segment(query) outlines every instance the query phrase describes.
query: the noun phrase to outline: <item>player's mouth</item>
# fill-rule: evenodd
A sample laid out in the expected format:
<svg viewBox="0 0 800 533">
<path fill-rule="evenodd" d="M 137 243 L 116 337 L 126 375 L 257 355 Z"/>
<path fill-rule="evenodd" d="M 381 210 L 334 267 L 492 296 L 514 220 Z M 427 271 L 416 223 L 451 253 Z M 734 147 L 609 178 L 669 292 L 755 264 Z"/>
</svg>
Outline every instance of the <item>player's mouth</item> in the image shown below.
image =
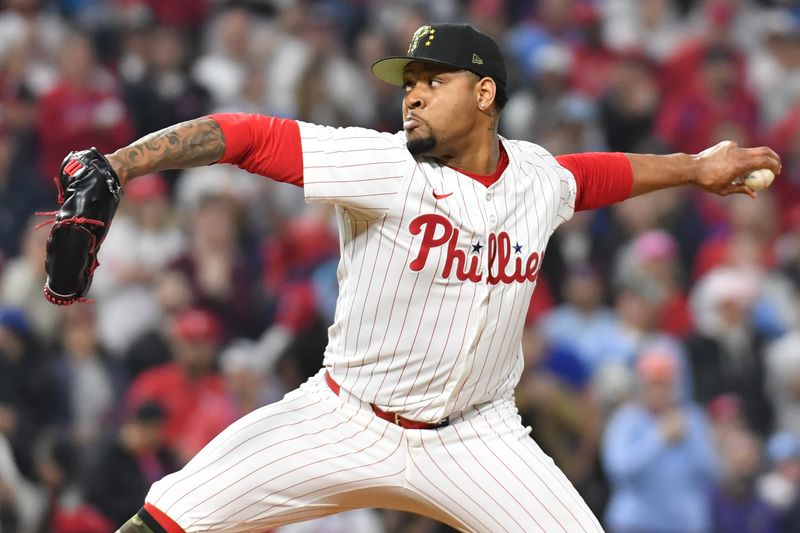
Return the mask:
<svg viewBox="0 0 800 533">
<path fill-rule="evenodd" d="M 421 125 L 421 123 L 419 119 L 412 115 L 408 115 L 403 122 L 403 129 L 407 132 L 409 132 Z"/>
</svg>

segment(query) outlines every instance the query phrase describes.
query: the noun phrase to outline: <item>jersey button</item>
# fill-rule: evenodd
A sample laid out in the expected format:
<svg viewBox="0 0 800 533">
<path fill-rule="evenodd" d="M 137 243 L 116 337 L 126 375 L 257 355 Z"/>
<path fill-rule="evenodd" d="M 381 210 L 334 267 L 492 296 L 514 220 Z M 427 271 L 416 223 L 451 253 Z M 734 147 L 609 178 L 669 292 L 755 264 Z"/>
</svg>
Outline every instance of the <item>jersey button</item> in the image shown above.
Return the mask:
<svg viewBox="0 0 800 533">
<path fill-rule="evenodd" d="M 486 199 L 487 201 L 491 201 L 493 197 L 493 192 L 491 191 L 487 191 L 486 195 Z"/>
<path fill-rule="evenodd" d="M 492 224 L 496 223 L 497 219 L 497 217 L 493 214 L 489 216 L 489 220 Z"/>
</svg>

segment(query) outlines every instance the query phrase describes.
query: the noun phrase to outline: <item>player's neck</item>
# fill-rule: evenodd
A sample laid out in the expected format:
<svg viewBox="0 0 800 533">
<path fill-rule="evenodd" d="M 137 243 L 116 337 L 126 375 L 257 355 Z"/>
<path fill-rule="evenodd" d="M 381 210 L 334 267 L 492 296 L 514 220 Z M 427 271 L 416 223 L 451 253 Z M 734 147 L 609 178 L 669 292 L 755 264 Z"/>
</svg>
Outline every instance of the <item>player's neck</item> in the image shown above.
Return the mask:
<svg viewBox="0 0 800 533">
<path fill-rule="evenodd" d="M 465 144 L 457 153 L 451 154 L 444 154 L 439 158 L 445 165 L 474 174 L 483 175 L 488 175 L 494 173 L 497 167 L 500 156 L 500 147 L 499 140 L 496 129 L 493 129 L 488 137 L 484 136 L 475 142 Z"/>
</svg>

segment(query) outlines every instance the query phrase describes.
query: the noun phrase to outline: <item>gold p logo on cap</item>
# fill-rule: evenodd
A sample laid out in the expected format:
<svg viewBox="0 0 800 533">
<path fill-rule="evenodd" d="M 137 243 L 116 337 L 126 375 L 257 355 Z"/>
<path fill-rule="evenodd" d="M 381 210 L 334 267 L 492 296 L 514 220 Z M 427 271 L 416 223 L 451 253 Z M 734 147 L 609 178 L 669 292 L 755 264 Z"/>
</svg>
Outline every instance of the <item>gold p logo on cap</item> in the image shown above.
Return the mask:
<svg viewBox="0 0 800 533">
<path fill-rule="evenodd" d="M 407 52 L 408 55 L 412 54 L 418 46 L 420 40 L 427 35 L 428 39 L 425 45 L 429 46 L 435 36 L 435 30 L 432 29 L 430 25 L 424 25 L 417 29 L 413 35 L 410 45 Z"/>
</svg>

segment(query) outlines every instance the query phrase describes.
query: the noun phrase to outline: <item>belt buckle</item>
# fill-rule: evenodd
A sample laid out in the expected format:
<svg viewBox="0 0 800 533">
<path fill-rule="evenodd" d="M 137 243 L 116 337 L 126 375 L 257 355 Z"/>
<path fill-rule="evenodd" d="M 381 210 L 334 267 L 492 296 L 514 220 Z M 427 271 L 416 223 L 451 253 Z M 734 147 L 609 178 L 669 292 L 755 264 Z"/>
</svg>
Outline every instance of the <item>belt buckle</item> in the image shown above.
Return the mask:
<svg viewBox="0 0 800 533">
<path fill-rule="evenodd" d="M 401 426 L 400 416 L 399 413 L 395 412 L 394 415 L 394 423 L 399 426 Z"/>
</svg>

